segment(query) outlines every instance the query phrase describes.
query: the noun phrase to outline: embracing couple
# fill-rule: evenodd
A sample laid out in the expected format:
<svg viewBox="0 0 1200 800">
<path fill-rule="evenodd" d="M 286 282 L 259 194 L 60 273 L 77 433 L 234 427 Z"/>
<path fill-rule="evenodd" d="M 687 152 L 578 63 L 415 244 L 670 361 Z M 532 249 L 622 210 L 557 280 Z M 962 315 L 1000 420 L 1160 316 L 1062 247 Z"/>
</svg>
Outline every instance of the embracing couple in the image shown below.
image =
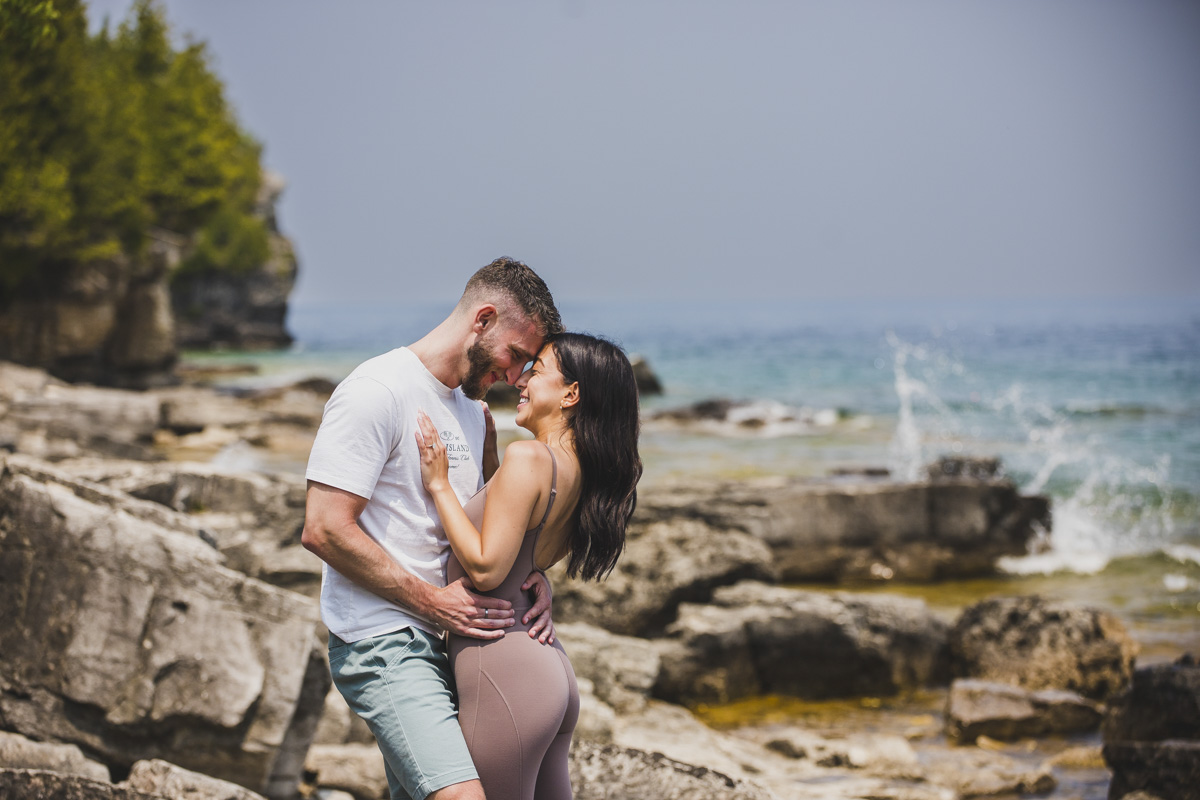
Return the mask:
<svg viewBox="0 0 1200 800">
<path fill-rule="evenodd" d="M 547 800 L 571 797 L 567 757 L 580 703 L 573 670 L 554 634 L 545 569 L 565 558 L 568 574 L 594 580 L 609 573 L 621 553 L 641 471 L 637 389 L 631 365 L 619 347 L 596 337 L 565 332 L 546 284 L 526 265 L 503 257 L 475 273 L 449 317 L 416 343 L 367 360 L 340 384 L 328 402 L 309 459 L 304 545 L 324 560 L 321 615 L 330 632 L 329 660 L 334 682 L 353 710 L 367 722 L 383 753 L 392 798 L 449 800 Z M 494 422 L 481 398 L 497 379 L 513 384 L 520 392 L 516 420 L 534 439 L 514 442 L 498 457 Z"/>
</svg>

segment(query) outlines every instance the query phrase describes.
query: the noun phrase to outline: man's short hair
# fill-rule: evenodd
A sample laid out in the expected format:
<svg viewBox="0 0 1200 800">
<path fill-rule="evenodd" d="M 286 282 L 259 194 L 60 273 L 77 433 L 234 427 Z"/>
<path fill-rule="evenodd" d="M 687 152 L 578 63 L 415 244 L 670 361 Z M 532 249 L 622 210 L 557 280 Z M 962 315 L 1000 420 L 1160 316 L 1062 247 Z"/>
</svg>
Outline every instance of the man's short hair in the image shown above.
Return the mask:
<svg viewBox="0 0 1200 800">
<path fill-rule="evenodd" d="M 475 273 L 467 283 L 460 303 L 497 302 L 497 293 L 506 296 L 535 324 L 542 337 L 557 335 L 563 331 L 561 319 L 550 292 L 544 281 L 526 264 L 505 256 L 498 258 Z"/>
</svg>

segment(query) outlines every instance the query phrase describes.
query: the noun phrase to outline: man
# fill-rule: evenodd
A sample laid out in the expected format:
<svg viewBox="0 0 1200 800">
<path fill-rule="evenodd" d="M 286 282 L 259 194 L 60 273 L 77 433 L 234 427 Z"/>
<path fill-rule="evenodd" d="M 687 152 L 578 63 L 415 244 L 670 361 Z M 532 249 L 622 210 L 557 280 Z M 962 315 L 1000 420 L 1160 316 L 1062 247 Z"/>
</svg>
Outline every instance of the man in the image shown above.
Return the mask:
<svg viewBox="0 0 1200 800">
<path fill-rule="evenodd" d="M 456 719 L 454 686 L 439 629 L 483 639 L 499 638 L 514 621 L 510 603 L 474 594 L 466 581 L 445 585 L 445 565 L 449 549 L 432 501 L 423 489 L 415 433 L 418 409 L 433 420 L 451 457 L 450 480 L 461 500 L 467 500 L 497 468 L 494 448 L 487 448 L 491 463 L 484 464 L 485 442 L 495 431 L 479 400 L 496 380 L 515 383 L 547 337 L 563 330 L 546 284 L 525 264 L 502 257 L 475 273 L 450 316 L 419 341 L 364 362 L 341 383 L 328 401 L 307 467 L 308 486 L 303 545 L 324 560 L 321 615 L 330 632 L 330 666 L 336 685 L 353 710 L 367 722 L 383 751 L 392 799 L 479 800 L 484 796 Z M 549 630 L 549 587 L 537 572 L 527 581 L 539 598 L 525 619 L 543 615 L 534 628 Z"/>
</svg>

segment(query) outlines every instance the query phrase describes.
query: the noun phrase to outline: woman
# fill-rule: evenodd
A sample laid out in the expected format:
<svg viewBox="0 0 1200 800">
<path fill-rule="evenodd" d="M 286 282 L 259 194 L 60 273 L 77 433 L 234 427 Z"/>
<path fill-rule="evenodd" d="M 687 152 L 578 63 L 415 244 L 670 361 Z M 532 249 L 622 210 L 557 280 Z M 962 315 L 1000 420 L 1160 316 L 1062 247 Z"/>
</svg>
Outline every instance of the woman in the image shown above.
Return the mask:
<svg viewBox="0 0 1200 800">
<path fill-rule="evenodd" d="M 591 336 L 566 333 L 547 343 L 530 369 L 515 383 L 520 392 L 516 422 L 534 434 L 535 440 L 510 444 L 495 476 L 463 507 L 448 484 L 448 459 L 435 428 L 423 413 L 418 416 L 423 482 L 433 498 L 452 550 L 447 570 L 448 581 L 467 575 L 479 592 L 511 601 L 518 625 L 501 639 L 488 641 L 452 636 L 448 645 L 459 697 L 459 720 L 487 796 L 495 799 L 554 800 L 572 797 L 566 760 L 580 704 L 574 674 L 562 646 L 546 635 L 547 645 L 525 634 L 518 620 L 532 602 L 520 585 L 533 569 L 544 570 L 566 557 L 568 575 L 598 580 L 611 572 L 624 546 L 625 529 L 636 503 L 636 487 L 642 468 L 638 452 L 638 395 L 632 368 L 624 353 L 612 343 Z"/>
</svg>

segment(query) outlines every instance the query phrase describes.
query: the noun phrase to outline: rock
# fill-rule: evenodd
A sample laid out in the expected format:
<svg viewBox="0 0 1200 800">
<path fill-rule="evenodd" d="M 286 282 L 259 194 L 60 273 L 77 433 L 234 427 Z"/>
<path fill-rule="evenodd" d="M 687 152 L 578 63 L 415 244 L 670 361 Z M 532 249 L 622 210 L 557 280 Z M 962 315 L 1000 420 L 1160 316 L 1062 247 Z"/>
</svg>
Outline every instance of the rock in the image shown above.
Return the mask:
<svg viewBox="0 0 1200 800">
<path fill-rule="evenodd" d="M 953 742 L 972 743 L 980 735 L 1003 741 L 1044 736 L 1050 734 L 1066 734 L 1098 730 L 1103 717 L 1103 707 L 1076 694 L 1061 690 L 1045 690 L 1034 692 L 1005 684 L 979 680 L 961 679 L 952 683 L 946 710 L 947 735 Z"/>
<path fill-rule="evenodd" d="M 1200 796 L 1200 740 L 1163 740 L 1154 742 L 1109 742 L 1104 745 L 1103 755 L 1113 775 L 1109 790 L 1109 798 L 1122 798 L 1132 793 L 1141 791 L 1164 800 L 1197 800 Z"/>
<path fill-rule="evenodd" d="M 577 676 L 577 680 L 580 697 L 580 711 L 573 737 L 599 743 L 609 743 L 613 740 L 616 712 L 611 706 L 596 697 L 594 685 L 589 679 Z"/>
<path fill-rule="evenodd" d="M 126 783 L 133 789 L 170 798 L 186 798 L 190 800 L 265 800 L 262 796 L 233 783 L 184 769 L 162 760 L 149 760 L 135 762 Z"/>
<path fill-rule="evenodd" d="M 926 769 L 926 780 L 952 788 L 959 798 L 969 798 L 1013 795 L 1018 794 L 1045 794 L 1055 790 L 1057 782 L 1048 766 L 1029 767 L 1001 754 L 982 751 L 958 750 L 952 756 L 938 759 Z"/>
<path fill-rule="evenodd" d="M 810 592 L 746 582 L 716 590 L 711 605 L 683 604 L 677 621 L 668 628 L 668 639 L 658 642 L 662 664 L 654 695 L 678 703 L 720 703 L 761 694 L 776 693 L 816 699 L 838 697 L 891 695 L 904 688 L 925 686 L 946 680 L 946 625 L 930 612 L 922 601 L 896 597 Z"/>
<path fill-rule="evenodd" d="M 365 722 L 351 710 L 338 690 L 331 686 L 324 700 L 322 714 L 313 739 L 313 744 L 369 744 L 374 742 L 374 738 Z"/>
<path fill-rule="evenodd" d="M 1173 664 L 1162 664 L 1136 670 L 1127 691 L 1114 701 L 1104 725 L 1104 757 L 1113 774 L 1109 797 L 1116 798 L 1139 790 L 1165 798 L 1181 798 L 1185 800 L 1200 798 L 1200 668 L 1191 656 L 1185 656 Z"/>
<path fill-rule="evenodd" d="M 106 781 L 98 781 L 85 777 L 43 770 L 11 769 L 0 768 L 0 796 L 6 800 L 107 800 L 164 800 L 163 795 L 146 793 L 123 784 L 112 784 Z"/>
<path fill-rule="evenodd" d="M 922 483 L 908 483 L 849 477 L 818 481 L 774 478 L 738 481 L 691 481 L 686 484 L 665 484 L 640 495 L 636 519 L 644 522 L 698 520 L 718 531 L 741 531 L 759 539 L 769 546 L 781 580 L 789 582 L 881 580 L 931 581 L 993 574 L 1000 557 L 1026 554 L 1032 541 L 1049 526 L 1049 504 L 1045 497 L 1022 497 L 1010 482 L 999 480 L 980 481 L 958 478 Z"/>
<path fill-rule="evenodd" d="M 40 742 L 36 742 L 18 734 L 0 731 L 0 768 L 7 769 L 45 770 L 67 775 L 73 775 L 99 782 L 110 782 L 109 771 L 104 765 L 85 757 L 77 746 Z"/>
<path fill-rule="evenodd" d="M 739 781 L 704 767 L 693 766 L 673 760 L 664 755 L 610 745 L 601 745 L 585 741 L 576 741 L 572 748 L 570 765 L 574 797 L 578 800 L 643 800 L 650 797 L 660 800 L 768 800 L 774 796 L 765 789 L 745 781 Z"/>
<path fill-rule="evenodd" d="M 944 456 L 926 467 L 926 471 L 931 481 L 937 481 L 966 478 L 975 481 L 990 481 L 1001 477 L 1003 472 L 999 458 L 990 457 Z"/>
<path fill-rule="evenodd" d="M 328 666 L 326 645 L 314 638 L 303 680 L 293 715 L 274 761 L 264 793 L 273 800 L 295 800 L 299 795 L 300 785 L 304 775 L 306 755 L 313 741 L 325 708 L 324 700 L 333 684 Z"/>
<path fill-rule="evenodd" d="M 1139 669 L 1134 672 L 1128 690 L 1113 701 L 1104 726 L 1105 741 L 1156 741 L 1170 739 L 1200 740 L 1200 667 L 1191 656 L 1185 656 L 1172 664 L 1161 664 Z"/>
<path fill-rule="evenodd" d="M 95 454 L 110 457 L 153 460 L 153 437 L 160 420 L 160 405 L 156 396 L 151 394 L 85 386 L 70 386 L 43 373 L 0 361 L 0 408 L 3 418 L 2 424 L 14 441 L 14 450 L 43 458 L 59 459 Z"/>
<path fill-rule="evenodd" d="M 106 459 L 81 459 L 60 463 L 59 468 L 68 473 L 187 514 L 192 525 L 203 529 L 226 557 L 226 565 L 247 575 L 314 597 L 319 595 L 321 561 L 299 544 L 304 518 L 306 483 L 301 476 L 228 470 L 208 464 L 180 462 L 150 464 Z"/>
<path fill-rule="evenodd" d="M 642 396 L 662 394 L 663 389 L 662 383 L 645 358 L 635 354 L 630 359 L 639 393 Z"/>
<path fill-rule="evenodd" d="M 953 675 L 1001 682 L 1033 690 L 1051 688 L 1069 689 L 1093 700 L 1103 700 L 1118 692 L 1129 682 L 1137 646 L 1118 619 L 1108 612 L 1032 596 L 988 599 L 965 609 L 950 634 L 951 666 Z"/>
<path fill-rule="evenodd" d="M 69 265 L 47 287 L 34 287 L 8 297 L 0 319 L 0 358 L 45 369 L 65 380 L 144 389 L 171 380 L 170 369 L 176 357 L 173 320 L 165 303 L 167 278 L 179 258 L 179 248 L 171 242 L 152 239 L 144 254 L 136 259 L 120 256 Z"/>
<path fill-rule="evenodd" d="M 680 602 L 706 602 L 715 588 L 745 579 L 773 580 L 775 576 L 769 550 L 752 536 L 736 531 L 714 529 L 702 521 L 681 519 L 671 521 L 632 525 L 627 535 L 626 550 L 613 573 L 605 581 L 589 582 L 568 579 L 562 563 L 549 573 L 555 589 L 554 612 L 556 620 L 587 622 L 619 634 L 648 635 L 659 632 L 673 619 Z"/>
<path fill-rule="evenodd" d="M 612 634 L 602 629 L 583 623 L 556 624 L 556 634 L 570 657 L 576 676 L 591 682 L 596 697 L 620 713 L 638 711 L 647 701 L 658 677 L 659 657 L 654 645 L 645 640 Z"/>
<path fill-rule="evenodd" d="M 182 514 L 55 471 L 28 458 L 8 455 L 0 464 L 0 605 L 6 612 L 0 619 L 0 727 L 38 739 L 76 744 L 115 768 L 127 768 L 140 759 L 158 758 L 260 791 L 265 788 L 294 721 L 307 717 L 297 710 L 311 665 L 310 652 L 317 616 L 314 602 L 224 568 L 221 555 L 204 542 Z"/>
<path fill-rule="evenodd" d="M 309 749 L 306 761 L 306 771 L 315 774 L 315 781 L 320 787 L 338 789 L 348 792 L 360 800 L 376 800 L 388 797 L 389 792 L 383 756 L 376 744 L 345 744 L 341 745 L 315 745 Z"/>
<path fill-rule="evenodd" d="M 170 284 L 171 301 L 176 323 L 176 341 L 181 349 L 271 349 L 287 347 L 294 340 L 285 328 L 288 298 L 296 280 L 298 270 L 294 246 L 290 240 L 280 234 L 276 219 L 275 206 L 285 187 L 284 179 L 276 173 L 264 171 L 255 213 L 267 223 L 269 254 L 266 263 L 247 272 L 176 272 Z"/>
<path fill-rule="evenodd" d="M 854 734 L 842 739 L 828 738 L 800 728 L 791 728 L 768 739 L 766 747 L 789 758 L 810 760 L 816 765 L 826 767 L 844 767 L 890 773 L 898 771 L 907 776 L 916 776 L 917 753 L 903 736 L 883 734 Z"/>
</svg>

